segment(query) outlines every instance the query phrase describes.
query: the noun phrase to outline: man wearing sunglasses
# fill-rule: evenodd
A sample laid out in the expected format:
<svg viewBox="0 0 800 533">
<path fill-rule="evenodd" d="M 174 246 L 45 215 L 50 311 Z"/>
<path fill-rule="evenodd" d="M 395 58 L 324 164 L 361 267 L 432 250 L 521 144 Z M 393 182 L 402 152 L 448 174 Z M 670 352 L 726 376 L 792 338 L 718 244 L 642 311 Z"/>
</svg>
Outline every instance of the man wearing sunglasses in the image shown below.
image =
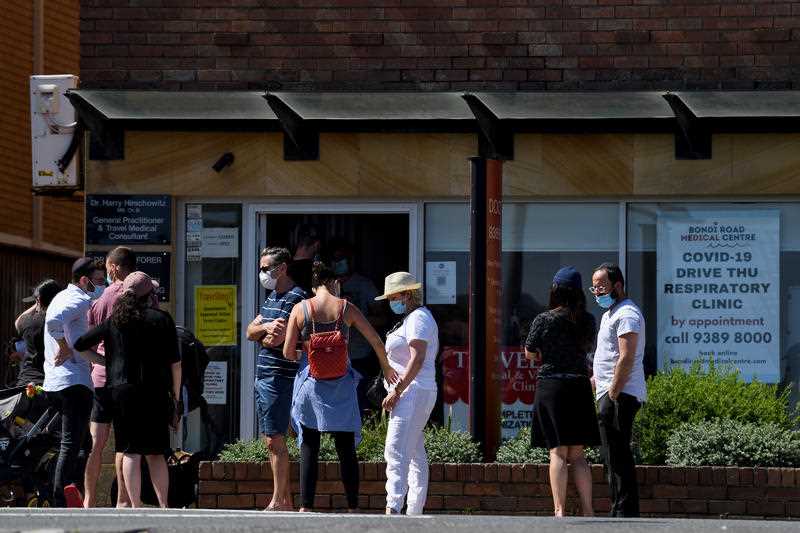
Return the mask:
<svg viewBox="0 0 800 533">
<path fill-rule="evenodd" d="M 299 287 L 288 273 L 291 260 L 290 252 L 284 248 L 268 248 L 262 251 L 259 264 L 259 282 L 267 292 L 267 297 L 261 308 L 261 313 L 247 326 L 247 338 L 261 345 L 257 359 L 255 384 L 259 429 L 271 454 L 270 458 L 273 475 L 273 496 L 266 510 L 275 511 L 293 510 L 289 479 L 289 457 L 285 439 L 289 424 L 292 392 L 295 376 L 298 370 L 298 363 L 284 358 L 283 349 L 287 323 L 293 307 L 307 297 L 306 293 Z"/>
<path fill-rule="evenodd" d="M 623 273 L 617 265 L 605 263 L 594 269 L 591 290 L 599 306 L 606 310 L 602 317 L 599 328 L 593 366 L 599 412 L 598 417 L 602 442 L 605 449 L 612 503 L 611 517 L 639 517 L 639 499 L 634 457 L 631 448 L 632 427 L 636 414 L 646 398 L 646 389 L 643 362 L 645 339 L 645 322 L 640 309 L 625 293 Z"/>
</svg>

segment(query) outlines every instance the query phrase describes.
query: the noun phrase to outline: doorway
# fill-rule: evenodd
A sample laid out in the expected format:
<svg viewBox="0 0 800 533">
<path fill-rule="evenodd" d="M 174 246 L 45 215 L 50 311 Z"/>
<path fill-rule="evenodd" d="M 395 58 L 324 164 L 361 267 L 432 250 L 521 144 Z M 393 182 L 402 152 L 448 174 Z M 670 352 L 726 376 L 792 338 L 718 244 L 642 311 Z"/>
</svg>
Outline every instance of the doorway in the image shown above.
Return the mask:
<svg viewBox="0 0 800 533">
<path fill-rule="evenodd" d="M 258 308 L 266 297 L 266 292 L 257 281 L 257 266 L 260 250 L 266 247 L 286 247 L 294 256 L 304 238 L 310 233 L 320 240 L 315 258 L 338 268 L 344 279 L 341 295 L 361 309 L 379 333 L 383 336 L 393 324 L 386 303 L 374 303 L 374 297 L 383 293 L 384 276 L 395 271 L 408 271 L 418 276 L 420 256 L 418 231 L 418 206 L 414 204 L 363 204 L 354 206 L 330 205 L 280 205 L 251 207 L 253 238 L 245 241 L 258 244 L 249 251 L 243 271 L 246 291 L 245 309 L 250 309 L 250 316 L 242 317 L 245 323 L 258 313 Z M 256 437 L 255 402 L 252 387 L 246 386 L 242 388 L 241 439 Z M 353 366 L 364 373 L 377 373 L 379 367 L 370 364 L 376 360 L 368 343 L 351 338 L 351 351 L 354 355 Z M 243 383 L 254 383 L 257 345 L 243 340 L 250 348 L 243 350 L 242 371 Z M 359 362 L 355 359 L 360 356 L 365 361 Z"/>
</svg>

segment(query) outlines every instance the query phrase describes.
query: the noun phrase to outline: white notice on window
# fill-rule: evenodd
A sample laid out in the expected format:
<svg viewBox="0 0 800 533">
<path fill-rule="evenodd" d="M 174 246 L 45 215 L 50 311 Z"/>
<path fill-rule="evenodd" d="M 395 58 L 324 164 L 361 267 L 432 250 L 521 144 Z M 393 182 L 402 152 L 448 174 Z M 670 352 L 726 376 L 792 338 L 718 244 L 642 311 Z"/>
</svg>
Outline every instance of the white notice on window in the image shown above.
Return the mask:
<svg viewBox="0 0 800 533">
<path fill-rule="evenodd" d="M 426 299 L 426 303 L 434 305 L 439 304 L 456 304 L 456 261 L 432 261 L 426 263 L 426 282 L 425 287 Z"/>
<path fill-rule="evenodd" d="M 209 405 L 222 405 L 226 404 L 227 388 L 227 361 L 210 361 L 206 369 L 204 379 L 204 389 L 203 396 Z"/>
<path fill-rule="evenodd" d="M 658 219 L 658 350 L 659 368 L 676 365 L 686 367 L 699 360 L 704 366 L 711 358 L 719 365 L 731 365 L 739 370 L 746 382 L 756 378 L 761 382 L 776 383 L 780 381 L 780 218 L 778 210 L 747 211 L 743 212 L 693 209 L 684 213 L 661 213 Z"/>
<path fill-rule="evenodd" d="M 236 258 L 239 254 L 238 228 L 204 228 L 202 232 L 202 256 L 205 258 Z"/>
</svg>

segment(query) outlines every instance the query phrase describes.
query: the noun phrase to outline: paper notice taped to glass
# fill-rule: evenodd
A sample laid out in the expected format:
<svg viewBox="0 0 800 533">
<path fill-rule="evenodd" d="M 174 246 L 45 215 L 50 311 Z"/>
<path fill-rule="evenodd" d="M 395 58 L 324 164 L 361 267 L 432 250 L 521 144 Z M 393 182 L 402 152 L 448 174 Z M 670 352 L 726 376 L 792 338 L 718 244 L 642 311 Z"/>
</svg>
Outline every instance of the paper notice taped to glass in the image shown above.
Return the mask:
<svg viewBox="0 0 800 533">
<path fill-rule="evenodd" d="M 227 361 L 210 361 L 206 369 L 204 377 L 204 389 L 203 396 L 208 404 L 213 405 L 222 405 L 226 404 L 227 392 Z"/>
<path fill-rule="evenodd" d="M 426 281 L 425 285 L 426 303 L 431 305 L 444 304 L 456 304 L 456 261 L 431 261 L 426 263 Z"/>
</svg>

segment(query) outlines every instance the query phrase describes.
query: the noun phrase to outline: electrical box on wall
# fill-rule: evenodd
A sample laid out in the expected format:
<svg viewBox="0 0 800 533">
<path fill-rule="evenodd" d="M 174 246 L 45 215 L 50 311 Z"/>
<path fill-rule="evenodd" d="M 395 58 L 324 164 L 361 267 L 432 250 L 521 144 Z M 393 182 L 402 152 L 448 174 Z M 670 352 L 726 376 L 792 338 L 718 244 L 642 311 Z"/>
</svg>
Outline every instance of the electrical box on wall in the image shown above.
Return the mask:
<svg viewBox="0 0 800 533">
<path fill-rule="evenodd" d="M 78 77 L 73 75 L 41 75 L 30 77 L 32 164 L 32 189 L 39 194 L 59 194 L 72 192 L 80 188 L 78 161 L 77 153 L 81 140 L 81 134 L 77 126 L 75 110 L 66 97 L 67 90 L 78 88 Z"/>
</svg>

